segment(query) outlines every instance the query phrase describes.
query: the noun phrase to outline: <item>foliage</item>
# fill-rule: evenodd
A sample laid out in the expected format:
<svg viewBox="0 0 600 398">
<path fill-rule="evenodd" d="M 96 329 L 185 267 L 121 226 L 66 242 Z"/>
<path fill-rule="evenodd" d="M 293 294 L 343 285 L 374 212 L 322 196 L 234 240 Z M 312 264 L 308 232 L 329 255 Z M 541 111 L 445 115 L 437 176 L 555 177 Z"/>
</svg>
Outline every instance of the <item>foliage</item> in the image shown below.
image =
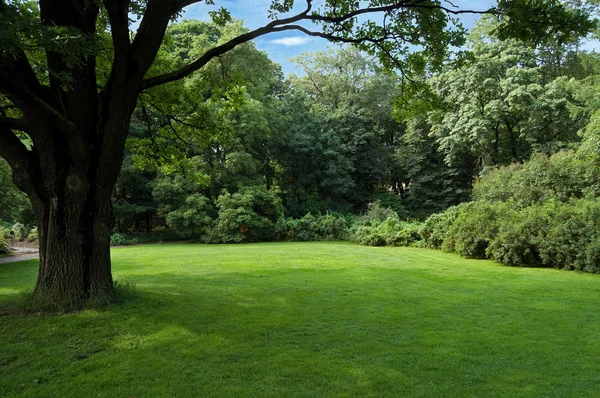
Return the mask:
<svg viewBox="0 0 600 398">
<path fill-rule="evenodd" d="M 372 246 L 383 246 L 387 245 L 398 246 L 408 246 L 420 240 L 419 232 L 421 227 L 419 223 L 411 223 L 401 220 L 398 214 L 390 208 L 383 206 L 381 202 L 377 201 L 369 204 L 367 212 L 359 218 L 357 220 L 353 229 L 351 240 L 360 244 Z"/>
<path fill-rule="evenodd" d="M 315 216 L 310 213 L 299 219 L 287 218 L 281 218 L 277 224 L 279 239 L 289 241 L 327 241 L 344 240 L 348 238 L 351 225 L 353 221 L 352 217 L 334 213 L 329 213 L 323 216 Z"/>
<path fill-rule="evenodd" d="M 33 227 L 29 232 L 27 236 L 27 239 L 31 241 L 37 241 L 39 238 L 39 234 L 38 229 L 37 227 Z"/>
<path fill-rule="evenodd" d="M 147 232 L 152 229 L 153 223 L 157 210 L 157 204 L 153 199 L 152 193 L 154 184 L 155 174 L 146 172 L 133 167 L 133 162 L 130 154 L 128 153 L 123 162 L 119 176 L 116 183 L 113 195 L 113 205 L 115 216 L 115 230 L 122 233 L 129 231 L 138 233 L 144 230 Z M 132 135 L 135 131 L 135 127 L 132 127 Z"/>
<path fill-rule="evenodd" d="M 598 235 L 590 241 L 586 247 L 586 251 L 585 264 L 584 271 L 589 272 L 600 273 L 600 235 Z"/>
<path fill-rule="evenodd" d="M 541 209 L 547 221 L 537 233 L 536 240 L 542 265 L 562 269 L 570 269 L 592 271 L 599 271 L 599 263 L 587 263 L 588 259 L 594 261 L 593 248 L 595 239 L 600 228 L 600 198 L 589 200 L 581 200 L 566 204 L 550 202 Z M 585 253 L 588 248 L 591 253 Z"/>
<path fill-rule="evenodd" d="M 571 198 L 594 197 L 600 197 L 600 169 L 596 167 L 591 167 L 591 162 L 578 156 L 573 152 L 560 152 L 551 156 L 537 155 L 522 164 L 516 164 L 489 170 L 478 179 L 473 188 L 473 197 L 477 200 L 510 202 L 519 207 L 524 207 L 553 200 L 568 202 Z"/>
<path fill-rule="evenodd" d="M 423 247 L 433 249 L 442 249 L 445 242 L 450 242 L 449 234 L 450 232 L 450 228 L 461 211 L 461 206 L 453 206 L 442 212 L 433 214 L 426 219 L 422 224 L 420 232 Z"/>
<path fill-rule="evenodd" d="M 0 228 L 0 253 L 8 253 L 8 248 L 6 240 L 7 236 L 7 235 L 6 231 L 2 228 Z"/>
<path fill-rule="evenodd" d="M 390 209 L 397 214 L 399 218 L 404 220 L 409 218 L 410 214 L 407 209 L 404 201 L 400 195 L 393 191 L 379 191 L 371 196 L 372 202 L 370 203 L 376 203 L 382 208 Z"/>
<path fill-rule="evenodd" d="M 355 231 L 352 237 L 352 241 L 362 245 L 375 246 L 410 246 L 420 241 L 420 224 L 415 222 L 411 223 L 402 221 L 396 216 L 391 216 L 379 224 L 373 225 L 361 225 Z"/>
<path fill-rule="evenodd" d="M 16 223 L 12 225 L 11 230 L 12 234 L 17 241 L 21 241 L 25 239 L 26 238 L 28 234 L 28 230 L 26 226 L 20 223 Z"/>
<path fill-rule="evenodd" d="M 364 214 L 359 217 L 357 221 L 358 225 L 363 225 L 372 226 L 377 225 L 381 223 L 389 218 L 398 218 L 398 215 L 392 208 L 382 205 L 381 201 L 376 201 L 368 204 L 367 210 Z"/>
<path fill-rule="evenodd" d="M 426 221 L 421 233 L 426 247 L 439 248 L 473 258 L 489 258 L 507 265 L 518 266 L 522 265 L 551 267 L 570 270 L 572 269 L 593 272 L 599 272 L 597 259 L 598 251 L 597 232 L 600 228 L 600 198 L 574 200 L 564 203 L 553 200 L 516 209 L 508 203 L 479 201 L 464 204 L 432 217 Z"/>
<path fill-rule="evenodd" d="M 31 206 L 27 197 L 27 196 L 14 185 L 12 179 L 12 173 L 7 163 L 4 159 L 0 158 L 0 220 L 11 222 L 17 222 L 28 223 L 30 219 L 29 215 Z"/>
<path fill-rule="evenodd" d="M 212 220 L 211 215 L 213 211 L 213 206 L 209 199 L 200 194 L 192 194 L 186 198 L 183 205 L 177 209 L 166 214 L 166 221 L 170 228 L 174 228 L 182 237 L 189 237 L 200 236 L 210 224 Z"/>
<path fill-rule="evenodd" d="M 474 159 L 468 150 L 463 150 L 457 160 L 449 164 L 444 161 L 444 155 L 440 150 L 439 145 L 431 134 L 431 125 L 424 116 L 414 116 L 407 124 L 406 134 L 401 138 L 401 145 L 395 152 L 404 174 L 404 180 L 407 184 L 405 192 L 407 206 L 412 216 L 418 218 L 425 218 L 434 213 L 441 212 L 449 207 L 460 203 L 469 200 L 474 170 Z"/>
<path fill-rule="evenodd" d="M 319 115 L 324 121 L 326 129 L 334 134 L 338 143 L 331 148 L 350 163 L 347 173 L 353 184 L 350 190 L 340 191 L 336 194 L 351 206 L 351 210 L 356 212 L 364 210 L 376 191 L 396 186 L 398 177 L 394 172 L 395 162 L 392 154 L 402 132 L 400 126 L 391 116 L 393 98 L 398 92 L 399 76 L 380 67 L 372 57 L 365 56 L 355 48 L 348 47 L 335 50 L 330 48 L 327 52 L 305 53 L 293 60 L 306 74 L 300 77 L 292 75 L 290 79 L 293 91 L 305 94 L 312 104 L 311 112 Z"/>
<path fill-rule="evenodd" d="M 493 239 L 497 236 L 501 221 L 508 210 L 509 206 L 503 203 L 469 202 L 459 206 L 460 210 L 450 227 L 447 238 L 442 244 L 442 248 L 447 251 L 453 251 L 467 258 L 486 258 L 488 248 Z"/>
<path fill-rule="evenodd" d="M 227 243 L 247 241 L 267 241 L 276 239 L 276 230 L 275 225 L 277 221 L 283 214 L 283 209 L 280 198 L 273 191 L 269 191 L 260 186 L 242 187 L 234 195 L 224 191 L 217 201 L 218 210 L 218 217 L 208 230 L 205 239 L 209 243 Z"/>
<path fill-rule="evenodd" d="M 581 89 L 577 82 L 562 76 L 548 82 L 545 81 L 543 71 L 537 66 L 535 50 L 514 41 L 478 45 L 473 49 L 474 61 L 462 68 L 445 72 L 430 79 L 430 85 L 442 103 L 441 109 L 429 113 L 433 134 L 439 142 L 440 149 L 445 155 L 448 164 L 461 160 L 461 153 L 467 148 L 472 155 L 479 159 L 481 166 L 503 165 L 529 158 L 532 153 L 553 153 L 561 149 L 568 148 L 570 143 L 578 140 L 577 131 L 582 128 L 586 120 L 586 114 L 573 113 L 573 108 L 577 106 L 577 94 Z"/>
<path fill-rule="evenodd" d="M 348 211 L 350 207 L 347 199 L 355 185 L 351 175 L 353 162 L 345 156 L 341 138 L 336 132 L 328 127 L 326 118 L 322 114 L 311 111 L 308 97 L 301 93 L 292 93 L 280 101 L 278 114 L 282 116 L 273 121 L 278 124 L 278 129 L 284 133 L 273 154 L 277 165 L 275 178 L 282 192 L 287 215 L 298 218 L 304 216 L 308 211 L 317 215 L 330 211 Z"/>
<path fill-rule="evenodd" d="M 110 238 L 110 245 L 113 246 L 124 246 L 128 244 L 128 240 L 125 234 L 119 233 L 113 233 Z"/>
</svg>

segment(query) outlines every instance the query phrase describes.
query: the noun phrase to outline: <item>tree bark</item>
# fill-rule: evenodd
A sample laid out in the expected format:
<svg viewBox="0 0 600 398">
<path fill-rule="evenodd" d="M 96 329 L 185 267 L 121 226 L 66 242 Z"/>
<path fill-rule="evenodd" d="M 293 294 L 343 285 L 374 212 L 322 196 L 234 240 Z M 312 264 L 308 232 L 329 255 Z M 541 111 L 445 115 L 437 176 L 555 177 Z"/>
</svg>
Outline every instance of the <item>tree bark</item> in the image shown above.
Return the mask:
<svg viewBox="0 0 600 398">
<path fill-rule="evenodd" d="M 73 194 L 56 197 L 34 207 L 38 227 L 40 251 L 40 263 L 38 279 L 35 289 L 35 293 L 62 300 L 73 300 L 86 299 L 93 296 L 108 298 L 113 296 L 113 285 L 109 247 L 112 216 L 112 208 L 109 195 L 93 193 L 93 189 L 88 189 L 85 193 L 80 191 L 77 186 L 80 182 L 68 177 L 66 183 L 66 190 L 74 190 Z"/>
</svg>

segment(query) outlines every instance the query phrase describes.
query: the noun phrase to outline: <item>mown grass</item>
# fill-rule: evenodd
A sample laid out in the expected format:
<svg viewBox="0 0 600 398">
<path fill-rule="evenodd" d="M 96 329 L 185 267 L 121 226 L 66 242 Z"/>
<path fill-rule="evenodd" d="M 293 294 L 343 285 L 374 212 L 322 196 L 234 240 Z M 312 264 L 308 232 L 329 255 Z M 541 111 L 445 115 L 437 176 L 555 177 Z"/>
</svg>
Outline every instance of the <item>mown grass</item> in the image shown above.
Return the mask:
<svg viewBox="0 0 600 398">
<path fill-rule="evenodd" d="M 137 294 L 123 305 L 63 315 L 13 315 L 0 317 L 0 396 L 61 397 L 321 397 L 325 396 L 364 397 L 598 397 L 600 386 L 600 276 L 553 270 L 503 267 L 487 261 L 472 261 L 436 251 L 408 248 L 370 248 L 341 243 L 285 243 L 217 246 L 176 244 L 113 249 L 115 279 L 136 285 Z M 0 304 L 6 304 L 32 288 L 36 274 L 35 261 L 0 265 Z"/>
</svg>

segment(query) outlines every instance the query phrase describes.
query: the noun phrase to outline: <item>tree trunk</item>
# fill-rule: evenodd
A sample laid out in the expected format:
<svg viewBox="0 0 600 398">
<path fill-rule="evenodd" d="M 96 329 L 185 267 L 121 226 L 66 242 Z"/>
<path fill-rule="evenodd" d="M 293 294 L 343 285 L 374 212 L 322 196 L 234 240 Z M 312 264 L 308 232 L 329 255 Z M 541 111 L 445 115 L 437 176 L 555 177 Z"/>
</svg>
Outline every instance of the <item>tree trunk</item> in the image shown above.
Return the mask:
<svg viewBox="0 0 600 398">
<path fill-rule="evenodd" d="M 112 221 L 112 207 L 109 194 L 98 192 L 92 187 L 82 190 L 83 183 L 71 175 L 65 181 L 65 195 L 55 196 L 34 207 L 39 234 L 40 256 L 40 263 L 38 279 L 35 289 L 35 293 L 49 296 L 54 299 L 71 301 L 97 297 L 109 300 L 113 294 L 113 284 L 111 272 L 110 247 L 110 236 Z"/>
</svg>

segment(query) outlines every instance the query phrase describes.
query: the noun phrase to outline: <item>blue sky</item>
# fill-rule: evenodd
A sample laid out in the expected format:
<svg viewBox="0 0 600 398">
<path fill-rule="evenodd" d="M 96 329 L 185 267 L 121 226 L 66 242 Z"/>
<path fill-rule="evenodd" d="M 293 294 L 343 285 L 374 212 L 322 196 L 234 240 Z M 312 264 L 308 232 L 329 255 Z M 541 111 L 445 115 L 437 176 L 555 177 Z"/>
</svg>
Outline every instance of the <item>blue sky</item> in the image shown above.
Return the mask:
<svg viewBox="0 0 600 398">
<path fill-rule="evenodd" d="M 306 36 L 299 32 L 289 31 L 267 35 L 254 40 L 259 49 L 267 52 L 272 60 L 282 65 L 285 74 L 293 73 L 302 74 L 288 59 L 305 52 L 322 51 L 332 44 L 323 39 Z M 217 1 L 218 7 L 222 6 L 229 10 L 235 19 L 244 19 L 246 27 L 253 29 L 263 26 L 269 22 L 267 11 L 272 0 L 225 0 Z M 184 19 L 190 19 L 209 20 L 208 11 L 215 10 L 217 7 L 210 7 L 201 3 L 185 8 Z M 493 0 L 456 0 L 452 3 L 461 9 L 485 10 L 497 3 Z M 479 16 L 466 14 L 461 16 L 461 21 L 466 28 L 472 28 Z M 302 0 L 296 0 L 295 9 L 291 14 L 304 8 L 306 3 Z M 321 1 L 315 0 L 315 8 Z"/>
</svg>

